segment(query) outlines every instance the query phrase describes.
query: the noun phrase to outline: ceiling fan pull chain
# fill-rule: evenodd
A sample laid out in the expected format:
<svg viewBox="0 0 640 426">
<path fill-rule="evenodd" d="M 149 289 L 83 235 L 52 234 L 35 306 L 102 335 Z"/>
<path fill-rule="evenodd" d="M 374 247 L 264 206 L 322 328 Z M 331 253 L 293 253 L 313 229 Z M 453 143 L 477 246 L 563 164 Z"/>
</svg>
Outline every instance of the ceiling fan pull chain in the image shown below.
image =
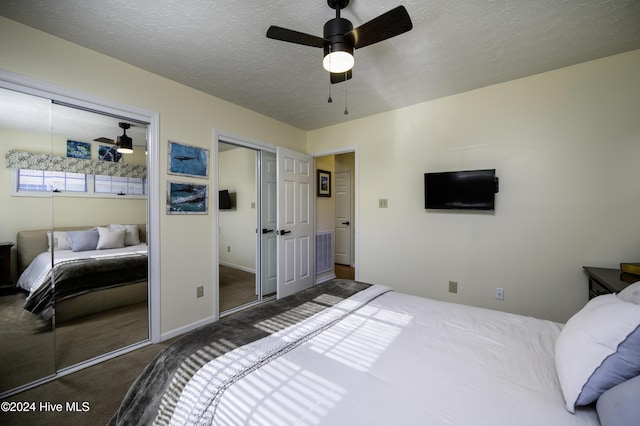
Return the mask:
<svg viewBox="0 0 640 426">
<path fill-rule="evenodd" d="M 331 94 L 331 87 L 332 85 L 331 80 L 331 76 L 330 74 L 329 87 L 329 92 L 328 103 L 332 103 L 333 102 Z M 332 47 L 329 47 L 329 51 L 331 48 Z"/>
<path fill-rule="evenodd" d="M 347 72 L 345 72 L 345 106 L 344 115 L 348 115 L 349 114 L 348 110 L 348 106 L 347 87 Z"/>
</svg>

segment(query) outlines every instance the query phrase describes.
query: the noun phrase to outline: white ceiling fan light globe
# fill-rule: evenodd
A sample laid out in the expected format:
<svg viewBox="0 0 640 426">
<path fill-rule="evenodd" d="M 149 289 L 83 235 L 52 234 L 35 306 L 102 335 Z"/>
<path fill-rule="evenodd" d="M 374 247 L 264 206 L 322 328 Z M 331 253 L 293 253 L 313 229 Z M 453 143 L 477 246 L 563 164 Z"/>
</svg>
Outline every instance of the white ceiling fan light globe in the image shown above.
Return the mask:
<svg viewBox="0 0 640 426">
<path fill-rule="evenodd" d="M 353 55 L 348 52 L 342 51 L 334 51 L 325 56 L 323 60 L 323 67 L 328 71 L 332 73 L 341 73 L 346 72 L 352 69 L 354 65 L 354 59 Z"/>
</svg>

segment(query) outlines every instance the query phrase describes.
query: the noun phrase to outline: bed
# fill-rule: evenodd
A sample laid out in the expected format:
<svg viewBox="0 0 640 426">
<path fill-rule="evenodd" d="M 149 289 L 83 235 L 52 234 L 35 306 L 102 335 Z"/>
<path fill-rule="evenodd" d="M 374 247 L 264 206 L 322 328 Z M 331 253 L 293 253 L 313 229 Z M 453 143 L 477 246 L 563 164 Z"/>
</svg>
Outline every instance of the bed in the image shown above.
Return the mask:
<svg viewBox="0 0 640 426">
<path fill-rule="evenodd" d="M 19 232 L 17 236 L 17 253 L 19 276 L 16 286 L 28 294 L 23 308 L 48 321 L 55 313 L 57 323 L 80 317 L 142 302 L 147 300 L 148 251 L 146 244 L 146 225 L 130 225 L 110 224 L 105 226 L 93 226 L 58 228 L 51 230 L 31 230 Z"/>
<path fill-rule="evenodd" d="M 155 424 L 271 425 L 276 424 L 378 425 L 598 425 L 605 411 L 612 418 L 637 414 L 640 364 L 640 305 L 611 295 L 597 297 L 565 325 L 529 317 L 428 299 L 396 292 L 386 287 L 347 280 L 332 280 L 300 293 L 228 316 L 189 333 L 160 352 L 135 381 L 111 420 L 110 425 Z M 600 400 L 623 401 L 631 394 L 630 410 Z M 615 370 L 615 380 L 606 380 L 611 369 Z M 617 352 L 625 352 L 621 365 Z M 586 325 L 591 328 L 587 334 L 581 329 Z M 602 374 L 602 366 L 607 366 L 609 373 Z"/>
</svg>

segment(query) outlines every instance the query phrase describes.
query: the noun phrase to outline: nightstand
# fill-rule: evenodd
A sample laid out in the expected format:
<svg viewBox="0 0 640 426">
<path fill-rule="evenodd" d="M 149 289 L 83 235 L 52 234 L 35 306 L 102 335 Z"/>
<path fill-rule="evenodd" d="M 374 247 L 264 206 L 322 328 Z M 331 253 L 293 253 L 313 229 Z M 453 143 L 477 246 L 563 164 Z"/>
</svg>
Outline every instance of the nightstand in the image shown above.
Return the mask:
<svg viewBox="0 0 640 426">
<path fill-rule="evenodd" d="M 11 248 L 15 244 L 8 242 L 0 242 L 0 294 L 9 293 L 14 291 L 14 287 L 11 281 Z"/>
<path fill-rule="evenodd" d="M 582 268 L 588 273 L 589 287 L 589 299 L 604 294 L 617 293 L 619 292 L 631 284 L 631 283 L 621 280 L 621 270 L 604 268 L 590 267 L 586 266 Z"/>
</svg>

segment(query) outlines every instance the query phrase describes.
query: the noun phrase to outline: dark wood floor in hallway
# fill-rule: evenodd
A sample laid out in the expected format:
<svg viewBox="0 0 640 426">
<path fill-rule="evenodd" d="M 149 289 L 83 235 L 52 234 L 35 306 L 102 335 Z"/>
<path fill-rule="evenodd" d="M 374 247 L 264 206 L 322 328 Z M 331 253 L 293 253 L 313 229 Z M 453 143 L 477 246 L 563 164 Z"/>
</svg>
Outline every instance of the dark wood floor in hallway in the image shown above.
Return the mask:
<svg viewBox="0 0 640 426">
<path fill-rule="evenodd" d="M 335 270 L 336 278 L 345 279 L 351 279 L 351 280 L 355 279 L 355 269 L 352 267 L 347 265 L 335 264 Z"/>
</svg>

